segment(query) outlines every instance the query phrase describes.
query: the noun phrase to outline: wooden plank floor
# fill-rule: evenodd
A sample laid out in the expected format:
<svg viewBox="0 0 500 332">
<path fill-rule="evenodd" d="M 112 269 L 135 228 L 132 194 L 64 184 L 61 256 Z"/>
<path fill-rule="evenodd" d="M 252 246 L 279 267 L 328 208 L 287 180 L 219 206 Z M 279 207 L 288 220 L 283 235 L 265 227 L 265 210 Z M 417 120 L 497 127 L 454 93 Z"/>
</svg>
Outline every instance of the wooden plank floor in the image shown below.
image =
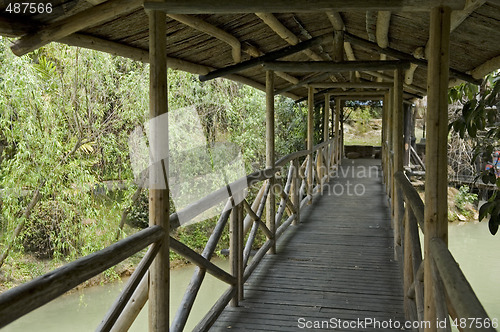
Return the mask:
<svg viewBox="0 0 500 332">
<path fill-rule="evenodd" d="M 404 317 L 403 310 L 402 284 L 398 263 L 393 260 L 393 239 L 388 205 L 381 181 L 381 173 L 375 170 L 380 160 L 344 160 L 337 177 L 330 184 L 330 192 L 317 197 L 314 204 L 302 210 L 301 223 L 288 229 L 278 243 L 278 254 L 267 255 L 245 285 L 245 300 L 237 307 L 227 307 L 210 331 L 288 331 L 339 330 L 386 331 L 390 328 L 377 329 L 373 326 L 357 325 L 347 329 L 344 324 L 372 319 L 377 319 L 379 323 L 398 320 L 402 322 Z M 323 329 L 314 328 L 314 324 L 322 323 Z"/>
</svg>

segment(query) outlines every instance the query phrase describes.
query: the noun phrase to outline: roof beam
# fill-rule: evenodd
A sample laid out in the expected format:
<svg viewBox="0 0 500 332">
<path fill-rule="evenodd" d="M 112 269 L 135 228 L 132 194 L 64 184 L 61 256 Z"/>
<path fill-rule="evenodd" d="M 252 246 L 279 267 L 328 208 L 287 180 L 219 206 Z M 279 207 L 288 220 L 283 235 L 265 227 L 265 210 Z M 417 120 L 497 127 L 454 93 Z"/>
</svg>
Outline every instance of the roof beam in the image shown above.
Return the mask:
<svg viewBox="0 0 500 332">
<path fill-rule="evenodd" d="M 55 41 L 86 28 L 112 19 L 119 16 L 124 13 L 130 12 L 138 8 L 142 5 L 142 0 L 110 0 L 99 5 L 95 6 L 49 25 L 41 29 L 34 33 L 26 35 L 15 42 L 11 47 L 13 53 L 20 56 L 39 48 L 53 41 Z"/>
<path fill-rule="evenodd" d="M 8 18 L 4 17 L 0 17 L 0 35 L 8 37 L 19 37 L 27 33 L 30 29 L 34 28 L 29 24 L 23 21 L 19 20 L 12 20 Z"/>
<path fill-rule="evenodd" d="M 354 71 L 377 70 L 392 70 L 409 68 L 411 62 L 407 61 L 356 61 L 338 62 L 320 61 L 308 62 L 286 61 L 276 61 L 272 62 L 264 62 L 263 67 L 267 70 L 276 70 L 286 72 L 345 72 Z"/>
<path fill-rule="evenodd" d="M 374 82 L 334 82 L 330 83 L 312 83 L 308 85 L 314 88 L 324 89 L 331 88 L 379 88 L 383 89 L 387 88 L 391 88 L 394 86 L 393 83 L 388 82 L 384 83 Z"/>
<path fill-rule="evenodd" d="M 379 47 L 383 48 L 387 48 L 389 44 L 389 32 L 391 13 L 390 11 L 379 11 L 377 16 L 376 31 L 376 40 Z"/>
<path fill-rule="evenodd" d="M 243 62 L 216 70 L 205 75 L 200 75 L 200 81 L 205 81 L 235 73 L 263 64 L 264 62 L 271 61 L 297 53 L 322 43 L 328 42 L 333 40 L 333 34 L 328 33 L 300 43 L 295 45 L 286 47 L 276 51 L 270 52 L 260 57 L 251 59 Z"/>
<path fill-rule="evenodd" d="M 456 10 L 463 9 L 466 0 L 339 0 L 335 1 L 327 0 L 310 0 L 306 1 L 300 0 L 275 1 L 263 0 L 183 0 L 181 1 L 147 2 L 143 3 L 146 9 L 159 10 L 163 10 L 173 14 L 217 14 L 250 13 L 262 12 L 277 13 L 318 12 L 331 10 L 340 11 L 363 11 L 372 10 L 376 11 L 380 10 L 397 11 L 429 11 L 436 6 L 446 6 Z"/>
<path fill-rule="evenodd" d="M 489 60 L 472 70 L 471 73 L 472 77 L 476 78 L 477 79 L 481 79 L 488 74 L 495 70 L 499 69 L 500 67 L 500 55 L 498 56 L 493 58 Z"/>
<path fill-rule="evenodd" d="M 366 49 L 374 51 L 379 53 L 383 53 L 389 56 L 402 60 L 406 60 L 421 66 L 427 67 L 427 61 L 423 59 L 416 59 L 411 55 L 388 47 L 386 48 L 381 48 L 376 44 L 359 37 L 353 35 L 346 32 L 344 35 L 345 40 L 353 44 L 357 45 Z M 476 84 L 481 84 L 478 80 L 467 74 L 451 68 L 449 72 L 451 76 Z"/>
</svg>

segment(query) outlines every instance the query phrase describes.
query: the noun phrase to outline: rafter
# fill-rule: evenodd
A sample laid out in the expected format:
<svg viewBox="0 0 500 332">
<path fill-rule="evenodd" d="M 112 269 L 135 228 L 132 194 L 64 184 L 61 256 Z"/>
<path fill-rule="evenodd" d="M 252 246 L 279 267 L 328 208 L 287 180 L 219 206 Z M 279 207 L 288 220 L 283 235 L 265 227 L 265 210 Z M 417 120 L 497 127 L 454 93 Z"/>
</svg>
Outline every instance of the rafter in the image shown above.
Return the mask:
<svg viewBox="0 0 500 332">
<path fill-rule="evenodd" d="M 377 43 L 381 48 L 385 48 L 388 47 L 389 43 L 389 32 L 391 13 L 390 11 L 379 11 L 377 16 L 376 31 L 376 39 Z"/>
<path fill-rule="evenodd" d="M 398 11 L 430 11 L 431 8 L 438 6 L 446 6 L 455 10 L 464 8 L 465 0 L 339 0 L 335 1 L 327 0 L 310 0 L 306 1 L 300 0 L 276 1 L 261 0 L 184 0 L 180 1 L 144 2 L 144 8 L 154 10 L 165 10 L 170 13 L 181 14 L 221 14 L 265 12 L 278 13 L 319 12 L 324 11 L 358 11 L 379 10 Z"/>
<path fill-rule="evenodd" d="M 200 76 L 200 80 L 204 81 L 236 73 L 259 65 L 267 61 L 271 61 L 297 53 L 319 44 L 328 42 L 333 40 L 333 35 L 328 33 L 300 43 L 295 45 L 286 47 L 276 51 L 270 52 L 261 56 L 262 57 L 255 58 L 230 66 L 216 70 L 206 75 Z"/>
<path fill-rule="evenodd" d="M 277 70 L 287 72 L 339 72 L 381 70 L 392 70 L 409 68 L 411 62 L 398 60 L 399 61 L 355 61 L 339 62 L 317 61 L 312 62 L 290 61 L 282 61 L 264 62 L 263 67 L 267 70 Z"/>
<path fill-rule="evenodd" d="M 500 67 L 500 55 L 498 56 L 493 58 L 489 60 L 472 70 L 471 73 L 472 77 L 476 78 L 477 79 L 481 79 L 488 74 L 495 70 L 499 69 Z"/>
<path fill-rule="evenodd" d="M 86 28 L 112 19 L 117 17 L 124 13 L 130 12 L 139 8 L 143 2 L 142 0 L 109 0 L 99 5 L 95 6 L 49 25 L 41 29 L 34 33 L 25 36 L 16 41 L 11 48 L 14 54 L 20 56 L 39 48 L 53 41 L 56 41 L 62 38 Z"/>
</svg>

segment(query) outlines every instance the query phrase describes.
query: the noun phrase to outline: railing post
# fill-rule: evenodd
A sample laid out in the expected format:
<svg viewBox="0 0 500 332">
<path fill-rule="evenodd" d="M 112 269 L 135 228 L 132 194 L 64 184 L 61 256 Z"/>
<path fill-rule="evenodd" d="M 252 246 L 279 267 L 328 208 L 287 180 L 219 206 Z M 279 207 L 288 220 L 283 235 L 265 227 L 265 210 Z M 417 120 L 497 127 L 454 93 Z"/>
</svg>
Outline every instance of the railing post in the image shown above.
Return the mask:
<svg viewBox="0 0 500 332">
<path fill-rule="evenodd" d="M 394 153 L 393 166 L 393 179 L 395 173 L 399 171 L 403 171 L 403 152 L 404 148 L 402 139 L 404 132 L 403 119 L 404 121 L 403 102 L 403 88 L 404 72 L 400 69 L 394 70 L 394 84 L 393 95 L 394 99 L 393 106 L 393 137 L 393 149 Z M 398 253 L 401 249 L 401 222 L 403 215 L 403 202 L 400 190 L 395 181 L 393 181 L 393 197 L 394 241 L 395 258 L 399 260 Z"/>
<path fill-rule="evenodd" d="M 292 203 L 295 207 L 296 211 L 296 216 L 292 224 L 294 225 L 298 225 L 300 221 L 300 179 L 299 170 L 300 166 L 299 161 L 298 159 L 294 159 L 291 163 L 291 167 L 293 167 L 293 176 L 292 180 L 291 199 Z"/>
<path fill-rule="evenodd" d="M 244 283 L 243 276 L 244 269 L 243 264 L 243 208 L 242 203 L 238 204 L 239 205 L 234 206 L 231 212 L 230 223 L 230 251 L 231 273 L 236 278 L 237 282 L 235 286 L 236 288 L 236 293 L 231 302 L 231 306 L 238 306 L 239 301 L 243 300 L 243 287 Z"/>
<path fill-rule="evenodd" d="M 150 139 L 150 147 L 154 156 L 159 159 L 150 167 L 149 174 L 150 189 L 149 194 L 149 226 L 160 225 L 166 232 L 160 249 L 150 268 L 149 277 L 149 331 L 168 331 L 169 327 L 169 194 L 166 173 L 168 158 L 163 159 L 164 153 L 168 147 L 168 127 L 158 125 L 167 121 L 158 121 L 160 117 L 168 112 L 167 89 L 166 20 L 165 13 L 160 11 L 149 11 L 149 51 L 150 73 L 150 117 L 152 121 Z"/>
<path fill-rule="evenodd" d="M 274 72 L 269 69 L 266 73 L 266 168 L 275 168 L 275 130 L 274 125 L 275 121 L 274 116 Z M 274 175 L 268 180 L 270 184 L 270 189 L 266 204 L 266 218 L 267 226 L 273 235 L 273 244 L 269 251 L 270 254 L 274 254 L 276 251 L 275 232 L 276 234 L 275 213 L 276 206 L 275 203 L 275 177 Z"/>
<path fill-rule="evenodd" d="M 313 148 L 314 144 L 313 140 L 314 122 L 314 91 L 312 87 L 308 87 L 308 107 L 307 130 L 307 148 L 309 151 L 309 157 L 308 155 L 309 160 L 307 166 L 307 196 L 311 195 L 311 198 L 308 204 L 312 203 L 313 179 L 313 165 L 314 161 Z"/>
<path fill-rule="evenodd" d="M 335 143 L 334 147 L 335 151 L 335 163 L 336 165 L 340 164 L 340 131 L 339 129 L 340 123 L 341 103 L 340 98 L 336 98 L 335 101 L 335 124 L 334 133 L 335 131 L 334 137 Z"/>
<path fill-rule="evenodd" d="M 382 166 L 383 182 L 385 186 L 386 194 L 387 192 L 387 155 L 387 132 L 388 130 L 387 125 L 388 101 L 388 96 L 385 92 L 383 102 L 382 122 L 381 145 L 381 160 Z"/>
<path fill-rule="evenodd" d="M 449 53 L 450 21 L 451 9 L 447 7 L 437 7 L 432 9 L 430 20 L 429 58 L 427 79 L 428 95 L 426 154 L 426 176 L 424 222 L 425 228 L 424 255 L 425 259 L 424 278 L 424 300 L 425 304 L 424 319 L 432 322 L 436 322 L 436 310 L 433 298 L 434 280 L 431 272 L 432 256 L 430 248 L 430 241 L 436 237 L 442 239 L 446 245 L 448 237 L 447 204 L 447 147 L 448 101 L 447 96 L 449 72 Z M 436 331 L 435 324 L 430 330 Z"/>
<path fill-rule="evenodd" d="M 330 95 L 325 93 L 324 121 L 324 142 L 328 142 L 329 140 L 329 120 L 331 112 L 330 105 Z M 328 183 L 330 176 L 329 178 L 329 173 L 331 161 L 330 154 L 331 149 L 330 148 L 330 144 L 327 144 L 324 149 L 325 149 L 324 157 L 326 162 L 326 164 L 324 165 L 326 172 L 327 177 L 326 180 Z"/>
</svg>

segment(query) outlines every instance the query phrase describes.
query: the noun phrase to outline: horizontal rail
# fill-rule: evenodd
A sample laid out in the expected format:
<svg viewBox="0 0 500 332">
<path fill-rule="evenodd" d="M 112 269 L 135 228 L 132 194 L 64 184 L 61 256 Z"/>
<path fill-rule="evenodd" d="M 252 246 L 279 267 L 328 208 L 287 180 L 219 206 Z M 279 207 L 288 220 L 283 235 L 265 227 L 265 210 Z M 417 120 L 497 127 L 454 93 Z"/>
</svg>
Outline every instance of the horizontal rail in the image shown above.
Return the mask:
<svg viewBox="0 0 500 332">
<path fill-rule="evenodd" d="M 397 171 L 394 175 L 395 180 L 401 189 L 405 197 L 405 200 L 409 205 L 413 212 L 422 232 L 424 232 L 424 204 L 417 191 L 411 184 L 408 179 L 402 171 Z"/>
<path fill-rule="evenodd" d="M 0 295 L 0 327 L 4 326 L 54 299 L 94 276 L 104 271 L 148 246 L 153 243 L 161 241 L 165 234 L 163 228 L 159 226 L 152 226 L 126 238 L 106 248 L 77 260 L 37 278 L 32 281 L 9 290 Z"/>
<path fill-rule="evenodd" d="M 483 322 L 490 319 L 472 288 L 444 242 L 438 238 L 433 238 L 430 242 L 430 246 L 431 254 L 435 262 L 438 271 L 446 290 L 446 293 L 458 317 L 463 318 L 479 319 Z M 472 326 L 471 329 L 468 324 L 464 331 L 477 331 L 476 326 Z M 492 327 L 488 328 L 483 326 L 483 331 L 497 331 Z"/>
</svg>

